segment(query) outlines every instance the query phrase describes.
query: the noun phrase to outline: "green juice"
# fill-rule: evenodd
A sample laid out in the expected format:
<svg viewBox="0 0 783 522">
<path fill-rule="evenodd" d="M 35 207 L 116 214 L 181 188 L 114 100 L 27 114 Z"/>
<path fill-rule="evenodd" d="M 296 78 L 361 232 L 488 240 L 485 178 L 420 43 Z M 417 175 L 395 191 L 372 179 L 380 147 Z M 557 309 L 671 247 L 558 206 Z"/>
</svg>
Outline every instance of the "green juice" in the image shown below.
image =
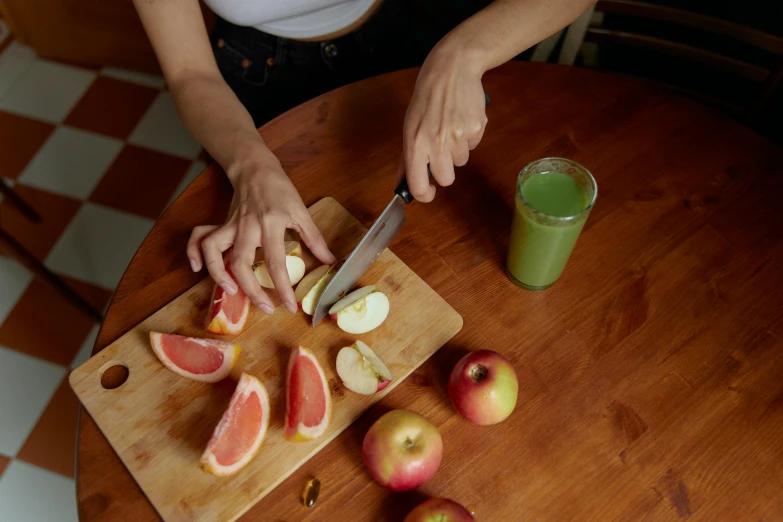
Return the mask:
<svg viewBox="0 0 783 522">
<path fill-rule="evenodd" d="M 507 264 L 507 270 L 513 281 L 520 286 L 533 290 L 543 290 L 553 285 L 561 275 L 586 220 L 588 212 L 581 213 L 590 205 L 590 197 L 580 182 L 568 175 L 558 172 L 542 172 L 523 179 L 518 187 Z"/>
</svg>

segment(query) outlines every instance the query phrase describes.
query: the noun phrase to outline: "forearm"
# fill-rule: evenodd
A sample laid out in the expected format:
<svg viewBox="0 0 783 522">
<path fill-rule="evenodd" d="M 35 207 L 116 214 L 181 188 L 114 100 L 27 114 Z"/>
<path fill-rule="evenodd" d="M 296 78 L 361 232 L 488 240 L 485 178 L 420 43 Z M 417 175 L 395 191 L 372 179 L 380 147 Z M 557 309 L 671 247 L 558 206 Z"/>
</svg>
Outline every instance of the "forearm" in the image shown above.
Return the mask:
<svg viewBox="0 0 783 522">
<path fill-rule="evenodd" d="M 237 172 L 250 162 L 258 161 L 260 156 L 273 157 L 256 130 L 251 117 L 228 86 L 219 75 L 196 71 L 192 72 L 181 72 L 168 83 L 179 113 L 185 125 L 192 134 L 224 169 L 233 183 Z"/>
<path fill-rule="evenodd" d="M 236 187 L 236 173 L 264 161 L 276 161 L 264 144 L 257 132 L 250 115 L 223 79 L 214 58 L 198 0 L 155 1 L 143 0 L 133 0 L 159 61 L 180 116 L 188 130 L 207 150 L 224 169 Z"/>
<path fill-rule="evenodd" d="M 460 55 L 461 59 L 468 59 L 482 73 L 504 63 L 568 25 L 581 15 L 596 0 L 497 0 L 455 28 L 436 46 L 436 52 L 445 52 Z"/>
</svg>

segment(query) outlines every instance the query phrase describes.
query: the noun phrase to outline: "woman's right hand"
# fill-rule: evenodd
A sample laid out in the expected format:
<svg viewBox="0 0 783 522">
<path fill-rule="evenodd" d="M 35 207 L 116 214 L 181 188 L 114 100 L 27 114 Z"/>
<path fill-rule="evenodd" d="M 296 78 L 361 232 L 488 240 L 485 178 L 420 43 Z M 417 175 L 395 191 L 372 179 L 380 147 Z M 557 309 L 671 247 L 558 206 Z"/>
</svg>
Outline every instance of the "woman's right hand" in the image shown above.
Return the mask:
<svg viewBox="0 0 783 522">
<path fill-rule="evenodd" d="M 223 253 L 233 247 L 228 263 L 236 281 L 253 303 L 269 315 L 275 310 L 273 304 L 256 279 L 252 269 L 257 247 L 263 247 L 264 256 L 269 273 L 282 302 L 291 313 L 296 313 L 297 306 L 286 268 L 284 238 L 287 229 L 294 229 L 317 259 L 326 264 L 333 264 L 336 260 L 310 215 L 301 198 L 277 159 L 269 150 L 265 149 L 239 165 L 227 170 L 235 191 L 234 200 L 227 221 L 221 226 L 209 225 L 194 228 L 186 249 L 192 269 L 197 272 L 206 264 L 209 274 L 230 296 L 237 292 L 236 285 L 225 269 Z"/>
</svg>

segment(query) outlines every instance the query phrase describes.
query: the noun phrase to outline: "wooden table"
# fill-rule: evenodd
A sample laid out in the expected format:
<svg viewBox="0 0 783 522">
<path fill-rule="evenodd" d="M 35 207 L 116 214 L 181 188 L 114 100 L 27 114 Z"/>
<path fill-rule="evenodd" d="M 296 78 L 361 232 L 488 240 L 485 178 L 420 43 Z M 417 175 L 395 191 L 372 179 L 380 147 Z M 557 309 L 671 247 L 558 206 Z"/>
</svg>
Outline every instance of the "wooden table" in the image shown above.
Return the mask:
<svg viewBox="0 0 783 522">
<path fill-rule="evenodd" d="M 407 226 L 390 248 L 462 314 L 464 330 L 386 398 L 256 506 L 243 519 L 262 521 L 398 521 L 417 503 L 430 495 L 451 497 L 473 509 L 480 521 L 647 520 L 783 520 L 783 167 L 783 151 L 742 126 L 698 104 L 633 80 L 580 69 L 514 62 L 486 75 L 484 85 L 492 99 L 485 138 L 451 188 L 440 189 L 434 203 L 410 205 Z M 401 144 L 401 125 L 416 73 L 408 70 L 348 86 L 307 103 L 260 129 L 308 204 L 331 195 L 369 227 L 391 197 Z M 517 173 L 529 160 L 552 155 L 569 157 L 589 167 L 599 183 L 599 198 L 561 280 L 547 292 L 533 293 L 512 286 L 503 271 Z M 205 276 L 190 273 L 183 250 L 192 226 L 224 221 L 231 189 L 221 172 L 207 169 L 158 221 L 131 263 L 116 292 L 95 346 L 103 347 Z M 416 492 L 392 495 L 373 483 L 363 469 L 359 451 L 365 429 L 383 412 L 402 407 L 422 413 L 440 428 L 445 444 L 443 465 L 432 481 Z M 85 412 L 79 425 L 78 496 L 82 521 L 155 520 L 157 515 Z M 514 362 L 520 381 L 518 408 L 506 422 L 492 427 L 471 426 L 450 408 L 444 385 L 451 367 L 466 351 L 486 348 L 500 351 Z M 314 475 L 324 484 L 317 507 L 309 511 L 298 501 L 304 481 Z"/>
</svg>

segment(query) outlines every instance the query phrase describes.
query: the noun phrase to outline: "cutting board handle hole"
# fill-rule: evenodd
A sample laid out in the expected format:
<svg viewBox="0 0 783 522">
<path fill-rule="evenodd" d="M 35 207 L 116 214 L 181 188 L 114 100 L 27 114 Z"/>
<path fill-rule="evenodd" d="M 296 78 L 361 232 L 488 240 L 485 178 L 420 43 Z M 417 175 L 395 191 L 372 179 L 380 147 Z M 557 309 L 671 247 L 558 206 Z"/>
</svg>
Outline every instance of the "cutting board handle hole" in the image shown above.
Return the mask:
<svg viewBox="0 0 783 522">
<path fill-rule="evenodd" d="M 104 389 L 111 390 L 118 388 L 127 381 L 129 374 L 129 369 L 125 365 L 115 362 L 111 362 L 103 371 L 101 375 L 101 385 Z"/>
</svg>

